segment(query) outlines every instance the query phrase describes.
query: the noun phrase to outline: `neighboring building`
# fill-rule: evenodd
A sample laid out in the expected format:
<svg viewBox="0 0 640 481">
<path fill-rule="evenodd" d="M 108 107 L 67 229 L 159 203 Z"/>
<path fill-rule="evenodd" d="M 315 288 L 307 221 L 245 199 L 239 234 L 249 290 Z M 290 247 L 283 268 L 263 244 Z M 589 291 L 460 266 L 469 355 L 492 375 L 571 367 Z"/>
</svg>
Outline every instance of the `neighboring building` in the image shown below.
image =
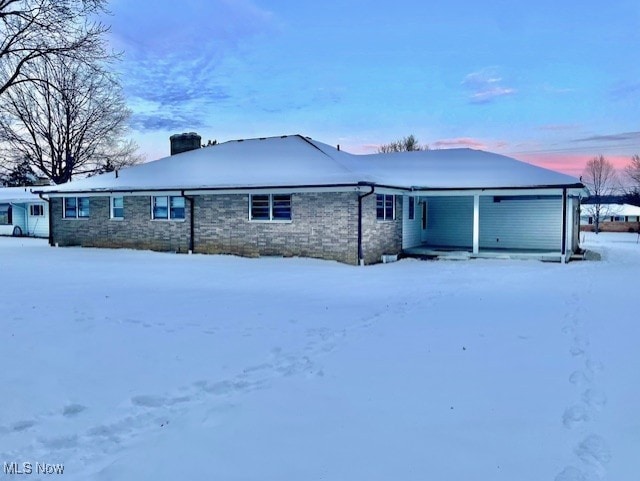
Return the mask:
<svg viewBox="0 0 640 481">
<path fill-rule="evenodd" d="M 30 191 L 33 187 L 0 187 L 0 235 L 26 236 L 43 237 L 45 238 L 49 236 L 49 213 L 48 202 L 42 199 L 37 195 Z"/>
<path fill-rule="evenodd" d="M 578 179 L 496 154 L 468 149 L 459 149 L 363 155 L 354 155 L 299 135 L 232 141 L 186 152 L 133 167 L 40 190 L 51 199 L 52 225 L 51 244 L 135 248 L 180 252 L 219 253 L 252 256 L 302 256 L 336 260 L 351 264 L 369 264 L 380 262 L 383 255 L 436 255 L 454 251 L 471 257 L 520 256 L 566 261 L 578 249 L 579 227 L 579 198 L 586 191 Z"/>
<path fill-rule="evenodd" d="M 606 232 L 638 232 L 640 228 L 640 207 L 628 204 L 600 204 L 600 223 L 599 230 Z M 581 204 L 581 231 L 595 231 L 595 206 L 592 204 Z"/>
</svg>

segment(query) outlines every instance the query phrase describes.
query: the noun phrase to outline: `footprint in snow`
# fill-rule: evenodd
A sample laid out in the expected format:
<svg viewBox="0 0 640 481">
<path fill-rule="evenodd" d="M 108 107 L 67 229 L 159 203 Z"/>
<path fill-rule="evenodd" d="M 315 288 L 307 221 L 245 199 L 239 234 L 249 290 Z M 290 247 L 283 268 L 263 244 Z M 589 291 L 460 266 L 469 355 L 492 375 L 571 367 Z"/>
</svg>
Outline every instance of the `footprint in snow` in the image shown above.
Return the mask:
<svg viewBox="0 0 640 481">
<path fill-rule="evenodd" d="M 598 435 L 592 434 L 588 436 L 576 447 L 575 452 L 578 457 L 586 464 L 594 469 L 601 476 L 604 472 L 604 466 L 610 462 L 611 458 L 611 452 L 609 447 L 603 438 Z"/>
<path fill-rule="evenodd" d="M 601 391 L 597 389 L 587 389 L 582 396 L 583 401 L 589 406 L 599 411 L 606 405 L 607 401 L 606 395 Z"/>
<path fill-rule="evenodd" d="M 40 438 L 38 441 L 44 446 L 49 449 L 54 450 L 59 450 L 75 448 L 78 444 L 78 439 L 77 435 L 66 435 L 64 436 L 57 436 L 45 438 Z"/>
<path fill-rule="evenodd" d="M 573 384 L 579 386 L 587 384 L 593 381 L 593 375 L 591 372 L 575 371 L 569 376 L 569 381 Z"/>
<path fill-rule="evenodd" d="M 133 405 L 144 407 L 160 407 L 166 404 L 166 398 L 161 396 L 147 395 L 138 395 L 140 396 L 135 396 L 130 399 Z"/>
<path fill-rule="evenodd" d="M 572 466 L 568 466 L 554 478 L 554 481 L 587 481 L 585 474 L 581 470 L 577 468 Z"/>
<path fill-rule="evenodd" d="M 585 423 L 589 420 L 589 413 L 584 405 L 573 405 L 566 409 L 563 415 L 563 424 L 566 428 L 571 429 L 578 425 Z"/>
<path fill-rule="evenodd" d="M 86 406 L 84 406 L 80 404 L 70 404 L 66 406 L 65 406 L 62 411 L 62 415 L 65 417 L 72 417 L 77 415 L 87 409 Z"/>
<path fill-rule="evenodd" d="M 11 426 L 11 429 L 15 432 L 19 432 L 24 431 L 34 426 L 37 423 L 33 420 L 23 420 L 15 423 Z"/>
</svg>

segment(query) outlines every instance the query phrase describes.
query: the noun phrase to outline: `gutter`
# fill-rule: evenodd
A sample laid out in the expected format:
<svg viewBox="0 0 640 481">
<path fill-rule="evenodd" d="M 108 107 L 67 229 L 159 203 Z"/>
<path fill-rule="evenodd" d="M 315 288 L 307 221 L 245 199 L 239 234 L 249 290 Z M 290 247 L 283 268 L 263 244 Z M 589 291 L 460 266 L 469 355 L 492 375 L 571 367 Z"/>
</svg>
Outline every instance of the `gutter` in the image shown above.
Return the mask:
<svg viewBox="0 0 640 481">
<path fill-rule="evenodd" d="M 370 192 L 358 196 L 358 265 L 364 265 L 364 258 L 362 244 L 362 236 L 363 238 L 362 229 L 362 200 L 366 197 L 373 194 L 375 191 L 375 185 L 369 185 L 370 189 Z"/>
<path fill-rule="evenodd" d="M 190 254 L 194 252 L 194 197 L 185 195 L 185 191 L 183 189 L 180 194 L 189 201 L 190 221 L 189 243 L 189 247 L 188 249 Z"/>
<path fill-rule="evenodd" d="M 50 246 L 54 246 L 53 237 L 53 217 L 51 207 L 51 203 L 50 199 L 47 199 L 43 197 L 43 193 L 41 192 L 37 192 L 39 198 L 44 201 L 47 202 L 48 206 L 48 219 L 49 229 L 48 242 Z"/>
<path fill-rule="evenodd" d="M 325 188 L 356 188 L 362 185 L 362 183 L 335 183 L 331 184 L 313 184 L 291 185 L 273 185 L 251 186 L 214 187 L 178 188 L 152 188 L 154 187 L 138 188 L 104 189 L 70 190 L 66 191 L 59 190 L 35 191 L 35 193 L 40 193 L 61 195 L 86 194 L 100 194 L 127 193 L 132 194 L 138 192 L 146 193 L 161 192 L 201 192 L 232 191 L 248 191 L 278 189 L 287 190 Z M 410 190 L 406 188 L 398 188 L 402 190 Z"/>
<path fill-rule="evenodd" d="M 102 189 L 64 190 L 31 191 L 40 195 L 40 193 L 60 195 L 95 194 L 102 194 L 127 193 L 131 194 L 139 192 L 143 193 L 162 192 L 205 192 L 228 191 L 248 191 L 278 189 L 284 190 L 307 189 L 354 188 L 364 186 L 375 186 L 382 189 L 389 189 L 410 192 L 426 192 L 431 191 L 435 192 L 458 191 L 515 190 L 550 189 L 585 189 L 582 183 L 570 184 L 540 185 L 508 187 L 509 186 L 491 187 L 422 187 L 414 186 L 410 187 L 366 182 L 352 183 L 312 184 L 286 185 L 237 186 L 214 187 L 175 188 L 156 188 L 150 187 L 138 188 Z"/>
</svg>

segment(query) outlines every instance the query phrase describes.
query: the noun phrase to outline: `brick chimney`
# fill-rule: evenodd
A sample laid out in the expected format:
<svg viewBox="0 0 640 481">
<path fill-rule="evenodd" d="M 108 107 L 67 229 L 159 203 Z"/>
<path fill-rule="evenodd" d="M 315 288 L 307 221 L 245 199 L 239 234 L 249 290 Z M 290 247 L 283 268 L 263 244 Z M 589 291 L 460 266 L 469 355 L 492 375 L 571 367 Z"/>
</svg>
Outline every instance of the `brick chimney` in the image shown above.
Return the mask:
<svg viewBox="0 0 640 481">
<path fill-rule="evenodd" d="M 194 132 L 189 133 L 175 134 L 170 137 L 170 149 L 171 155 L 179 154 L 180 153 L 201 148 L 201 136 Z"/>
</svg>

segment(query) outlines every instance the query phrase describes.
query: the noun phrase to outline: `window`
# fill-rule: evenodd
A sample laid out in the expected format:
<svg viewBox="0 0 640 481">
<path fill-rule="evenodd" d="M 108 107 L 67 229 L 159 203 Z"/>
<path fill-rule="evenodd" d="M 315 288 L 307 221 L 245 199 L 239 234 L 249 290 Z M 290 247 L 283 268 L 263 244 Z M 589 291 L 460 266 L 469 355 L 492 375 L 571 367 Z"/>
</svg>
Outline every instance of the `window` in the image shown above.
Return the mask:
<svg viewBox="0 0 640 481">
<path fill-rule="evenodd" d="M 123 197 L 111 197 L 110 201 L 111 203 L 111 219 L 124 219 L 124 212 Z"/>
<path fill-rule="evenodd" d="M 376 194 L 376 214 L 378 220 L 393 220 L 395 217 L 395 195 L 381 194 Z"/>
<path fill-rule="evenodd" d="M 9 204 L 0 204 L 0 225 L 12 225 L 12 206 Z"/>
<path fill-rule="evenodd" d="M 410 220 L 414 220 L 415 218 L 415 198 L 413 197 L 408 197 L 408 219 Z"/>
<path fill-rule="evenodd" d="M 64 198 L 63 211 L 63 218 L 88 218 L 90 210 L 90 203 L 88 197 L 68 197 Z"/>
<path fill-rule="evenodd" d="M 291 194 L 258 194 L 250 196 L 250 220 L 265 221 L 289 221 L 292 219 L 291 208 Z"/>
<path fill-rule="evenodd" d="M 44 216 L 44 206 L 41 204 L 31 204 L 30 207 L 30 216 Z"/>
<path fill-rule="evenodd" d="M 185 219 L 185 201 L 184 197 L 173 196 L 169 198 L 170 202 L 170 219 Z"/>
<path fill-rule="evenodd" d="M 185 218 L 185 201 L 184 197 L 176 196 L 155 196 L 151 198 L 152 200 L 152 219 L 166 219 L 177 220 Z"/>
</svg>

